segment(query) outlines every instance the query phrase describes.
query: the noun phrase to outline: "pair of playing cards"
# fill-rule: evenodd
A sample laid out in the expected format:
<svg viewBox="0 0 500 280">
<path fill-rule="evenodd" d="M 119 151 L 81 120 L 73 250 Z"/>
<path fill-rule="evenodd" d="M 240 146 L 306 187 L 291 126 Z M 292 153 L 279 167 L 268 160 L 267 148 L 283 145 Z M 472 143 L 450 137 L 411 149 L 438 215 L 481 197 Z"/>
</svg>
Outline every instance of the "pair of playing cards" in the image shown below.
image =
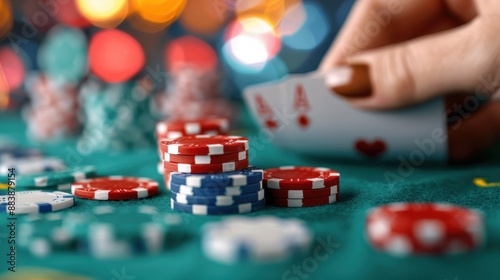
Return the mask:
<svg viewBox="0 0 500 280">
<path fill-rule="evenodd" d="M 410 108 L 387 111 L 368 111 L 352 107 L 345 99 L 334 93 L 325 86 L 323 74 L 317 73 L 291 75 L 281 80 L 248 87 L 244 92 L 245 100 L 254 117 L 275 145 L 307 155 L 345 159 L 388 161 L 399 161 L 404 160 L 422 162 L 445 162 L 447 158 L 447 130 L 444 103 L 442 99 L 436 100 Z"/>
</svg>

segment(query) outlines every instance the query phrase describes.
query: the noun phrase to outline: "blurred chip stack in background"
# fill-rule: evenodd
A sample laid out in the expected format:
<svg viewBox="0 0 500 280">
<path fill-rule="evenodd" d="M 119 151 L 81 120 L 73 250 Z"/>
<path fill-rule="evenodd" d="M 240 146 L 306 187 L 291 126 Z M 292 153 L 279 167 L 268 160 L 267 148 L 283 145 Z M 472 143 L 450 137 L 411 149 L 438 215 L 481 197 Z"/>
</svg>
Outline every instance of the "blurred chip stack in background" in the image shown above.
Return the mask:
<svg viewBox="0 0 500 280">
<path fill-rule="evenodd" d="M 169 71 L 170 75 L 164 109 L 165 114 L 171 119 L 176 120 L 181 119 L 185 120 L 205 118 L 206 117 L 225 117 L 231 119 L 234 117 L 234 106 L 224 99 L 219 88 L 220 75 L 218 65 L 218 58 L 216 53 L 211 46 L 199 39 L 190 36 L 186 36 L 177 39 L 170 43 L 165 50 L 166 67 Z"/>
</svg>

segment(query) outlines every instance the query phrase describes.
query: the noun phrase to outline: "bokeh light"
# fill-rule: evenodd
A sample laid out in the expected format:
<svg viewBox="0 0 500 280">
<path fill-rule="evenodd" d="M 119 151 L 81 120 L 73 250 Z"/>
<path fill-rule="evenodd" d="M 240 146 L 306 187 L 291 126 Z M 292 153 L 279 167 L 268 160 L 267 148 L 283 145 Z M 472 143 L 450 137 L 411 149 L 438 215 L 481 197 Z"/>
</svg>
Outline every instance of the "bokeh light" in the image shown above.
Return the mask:
<svg viewBox="0 0 500 280">
<path fill-rule="evenodd" d="M 187 63 L 192 66 L 196 66 L 199 70 L 206 71 L 212 71 L 216 69 L 218 65 L 218 58 L 216 52 L 212 47 L 202 40 L 191 36 L 185 36 L 174 40 L 166 47 L 165 54 L 165 64 L 170 72 L 174 72 Z"/>
<path fill-rule="evenodd" d="M 249 18 L 239 21 L 235 21 L 229 25 L 226 31 L 224 50 L 227 54 L 226 59 L 232 59 L 244 65 L 254 68 L 262 68 L 265 63 L 276 55 L 279 51 L 281 46 L 281 42 L 270 23 L 260 18 Z"/>
<path fill-rule="evenodd" d="M 295 33 L 283 36 L 282 39 L 283 44 L 287 45 L 288 47 L 300 50 L 311 50 L 319 46 L 325 39 L 330 31 L 329 21 L 320 5 L 315 3 L 304 3 L 303 8 L 306 14 L 305 22 L 302 25 Z"/>
<path fill-rule="evenodd" d="M 96 26 L 106 28 L 110 28 L 118 26 L 126 17 L 128 15 L 129 7 L 128 0 L 77 0 L 77 6 L 82 15 L 93 24 Z"/>
<path fill-rule="evenodd" d="M 72 83 L 77 83 L 80 81 L 87 71 L 87 42 L 85 36 L 81 30 L 62 26 L 56 26 L 49 31 L 39 51 L 38 60 L 38 66 L 52 78 Z"/>
<path fill-rule="evenodd" d="M 152 23 L 163 24 L 168 25 L 174 21 L 179 17 L 183 10 L 186 4 L 187 0 L 133 0 L 133 4 L 134 10 L 141 18 Z"/>
<path fill-rule="evenodd" d="M 93 73 L 103 80 L 111 83 L 126 81 L 138 73 L 143 67 L 145 63 L 145 54 L 140 44 L 131 36 L 125 32 L 113 29 L 101 31 L 95 34 L 91 40 L 89 48 L 89 52 L 90 68 Z"/>
<path fill-rule="evenodd" d="M 20 58 L 12 49 L 7 47 L 2 47 L 4 48 L 0 48 L 0 92 L 8 92 L 14 90 L 20 86 L 24 80 L 25 70 L 23 62 Z"/>
<path fill-rule="evenodd" d="M 218 31 L 227 20 L 232 12 L 231 8 L 223 1 L 217 0 L 189 0 L 179 20 L 182 25 L 188 30 L 195 33 L 205 35 L 211 35 Z"/>
<path fill-rule="evenodd" d="M 0 39 L 6 35 L 11 30 L 13 23 L 12 11 L 11 9 L 10 2 L 7 0 L 0 0 Z"/>
<path fill-rule="evenodd" d="M 285 13 L 282 19 L 279 23 L 276 29 L 280 36 L 292 35 L 298 31 L 304 24 L 307 16 L 302 1 L 298 0 L 293 1 L 287 1 L 287 4 L 286 8 Z"/>
<path fill-rule="evenodd" d="M 83 16 L 78 8 L 76 0 L 68 0 L 59 5 L 59 9 L 60 9 L 58 13 L 56 13 L 56 17 L 58 20 L 60 22 L 73 27 L 83 28 L 91 26 L 91 23 Z"/>
<path fill-rule="evenodd" d="M 241 20 L 254 17 L 256 18 L 260 18 L 266 21 L 273 27 L 277 26 L 282 19 L 285 12 L 285 8 L 286 0 L 235 0 L 234 8 L 237 18 Z M 229 5 L 230 1 L 225 0 Z"/>
</svg>

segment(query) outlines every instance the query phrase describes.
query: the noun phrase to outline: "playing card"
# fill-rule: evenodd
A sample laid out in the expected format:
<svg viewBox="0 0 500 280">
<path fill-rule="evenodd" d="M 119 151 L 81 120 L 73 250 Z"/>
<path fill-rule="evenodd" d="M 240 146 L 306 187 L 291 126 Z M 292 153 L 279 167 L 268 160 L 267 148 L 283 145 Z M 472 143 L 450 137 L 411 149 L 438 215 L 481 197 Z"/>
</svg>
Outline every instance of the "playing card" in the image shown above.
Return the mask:
<svg viewBox="0 0 500 280">
<path fill-rule="evenodd" d="M 244 96 L 254 116 L 259 122 L 262 127 L 268 131 L 275 132 L 279 130 L 281 126 L 280 117 L 278 113 L 280 109 L 281 105 L 280 101 L 282 92 L 280 89 L 280 85 L 281 81 L 275 81 L 248 87 L 244 90 Z"/>
<path fill-rule="evenodd" d="M 331 156 L 337 158 L 383 160 L 401 160 L 401 158 L 416 157 L 420 161 L 445 161 L 447 157 L 446 125 L 444 115 L 444 105 L 443 100 L 436 100 L 415 107 L 389 111 L 370 111 L 354 108 L 344 99 L 334 94 L 324 86 L 324 78 L 316 73 L 288 79 L 285 84 L 286 91 L 283 102 L 286 120 L 282 122 L 283 141 L 276 144 L 305 154 L 323 156 Z"/>
</svg>

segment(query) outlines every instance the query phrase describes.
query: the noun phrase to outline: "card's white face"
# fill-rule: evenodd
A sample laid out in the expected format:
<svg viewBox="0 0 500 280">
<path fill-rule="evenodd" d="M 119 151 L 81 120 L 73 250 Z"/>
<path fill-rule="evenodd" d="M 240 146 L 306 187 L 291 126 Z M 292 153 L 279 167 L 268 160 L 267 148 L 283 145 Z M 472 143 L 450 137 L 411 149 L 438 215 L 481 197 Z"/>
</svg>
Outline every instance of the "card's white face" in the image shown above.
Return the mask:
<svg viewBox="0 0 500 280">
<path fill-rule="evenodd" d="M 285 91 L 280 100 L 269 101 L 274 110 L 280 111 L 285 120 L 280 121 L 279 137 L 275 137 L 275 144 L 305 154 L 338 158 L 379 160 L 384 161 L 397 161 L 399 157 L 407 158 L 412 153 L 424 154 L 425 162 L 442 162 L 447 160 L 446 124 L 444 114 L 444 104 L 442 100 L 438 100 L 410 108 L 391 111 L 367 111 L 354 108 L 344 99 L 334 94 L 324 86 L 323 76 L 317 74 L 301 76 L 295 75 L 283 83 L 281 89 Z M 246 92 L 245 97 L 255 116 L 259 116 L 255 107 L 249 99 L 250 94 Z M 268 98 L 266 93 L 261 93 L 264 98 Z"/>
</svg>

